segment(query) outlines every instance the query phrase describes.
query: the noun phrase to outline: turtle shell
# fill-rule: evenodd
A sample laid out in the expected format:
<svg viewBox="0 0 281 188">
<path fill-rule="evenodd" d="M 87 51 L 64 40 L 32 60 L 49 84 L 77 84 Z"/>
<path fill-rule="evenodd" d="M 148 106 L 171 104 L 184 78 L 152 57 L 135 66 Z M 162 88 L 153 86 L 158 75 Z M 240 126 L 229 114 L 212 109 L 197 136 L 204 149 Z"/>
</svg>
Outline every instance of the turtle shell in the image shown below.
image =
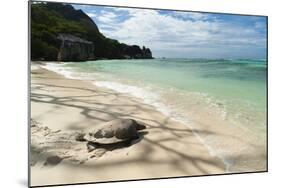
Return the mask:
<svg viewBox="0 0 281 188">
<path fill-rule="evenodd" d="M 102 144 L 111 144 L 118 143 L 138 138 L 137 127 L 137 122 L 131 119 L 118 119 L 101 124 L 93 131 L 85 135 L 85 139 L 90 142 Z"/>
</svg>

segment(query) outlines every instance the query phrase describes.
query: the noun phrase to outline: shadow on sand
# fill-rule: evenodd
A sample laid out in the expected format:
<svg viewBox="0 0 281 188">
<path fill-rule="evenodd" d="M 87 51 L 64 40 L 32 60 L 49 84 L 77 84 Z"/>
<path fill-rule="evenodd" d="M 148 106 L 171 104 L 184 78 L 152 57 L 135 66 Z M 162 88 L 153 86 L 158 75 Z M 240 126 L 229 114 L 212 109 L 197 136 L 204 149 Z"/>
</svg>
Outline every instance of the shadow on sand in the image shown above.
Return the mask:
<svg viewBox="0 0 281 188">
<path fill-rule="evenodd" d="M 31 94 L 31 103 L 44 103 L 56 106 L 56 108 L 61 107 L 69 107 L 78 109 L 81 115 L 85 116 L 85 118 L 94 119 L 101 123 L 109 120 L 107 119 L 126 118 L 132 118 L 146 123 L 148 132 L 154 129 L 158 131 L 168 131 L 174 135 L 173 138 L 175 142 L 181 142 L 181 137 L 191 136 L 194 132 L 206 134 L 216 134 L 206 130 L 191 130 L 188 128 L 183 127 L 182 129 L 173 128 L 166 126 L 169 120 L 169 117 L 160 122 L 158 121 L 151 114 L 151 119 L 142 118 L 136 114 L 139 112 L 147 110 L 150 106 L 138 105 L 139 102 L 132 98 L 128 98 L 126 103 L 118 104 L 112 102 L 106 103 L 101 103 L 93 99 L 99 97 L 109 97 L 112 101 L 117 98 L 122 97 L 122 94 L 120 94 L 108 91 L 97 91 L 93 89 L 56 84 L 37 83 L 32 85 Z M 94 167 L 95 170 L 102 168 L 112 167 L 139 162 L 153 165 L 156 164 L 170 164 L 174 166 L 179 170 L 187 175 L 193 173 L 187 169 L 197 169 L 198 174 L 209 174 L 210 172 L 208 169 L 214 168 L 222 171 L 226 170 L 224 166 L 218 166 L 218 163 L 199 156 L 198 155 L 194 156 L 185 151 L 179 151 L 171 147 L 166 146 L 165 142 L 171 139 L 164 138 L 154 139 L 147 138 L 144 132 L 139 141 L 143 141 L 143 151 L 138 156 L 131 159 L 124 158 L 123 160 L 94 164 L 90 164 L 84 163 L 81 167 L 86 169 Z M 87 92 L 87 95 L 54 96 L 56 94 L 46 94 L 45 90 L 49 88 L 57 88 L 61 91 L 69 91 L 73 90 Z M 159 159 L 159 160 L 152 159 L 150 154 L 156 149 L 154 148 L 160 148 L 168 154 L 172 154 L 177 157 L 172 157 L 168 160 Z M 182 166 L 182 161 L 189 161 L 191 165 L 190 168 L 186 168 Z M 100 118 L 103 117 L 94 114 L 105 114 L 107 118 Z M 66 161 L 65 165 L 75 166 L 77 164 L 67 163 Z M 132 110 L 126 111 L 124 107 L 130 108 Z M 184 143 L 188 146 L 195 143 Z M 68 126 L 75 130 L 76 128 L 71 125 Z M 227 137 L 233 135 L 223 135 Z M 35 149 L 37 146 L 32 145 Z"/>
</svg>

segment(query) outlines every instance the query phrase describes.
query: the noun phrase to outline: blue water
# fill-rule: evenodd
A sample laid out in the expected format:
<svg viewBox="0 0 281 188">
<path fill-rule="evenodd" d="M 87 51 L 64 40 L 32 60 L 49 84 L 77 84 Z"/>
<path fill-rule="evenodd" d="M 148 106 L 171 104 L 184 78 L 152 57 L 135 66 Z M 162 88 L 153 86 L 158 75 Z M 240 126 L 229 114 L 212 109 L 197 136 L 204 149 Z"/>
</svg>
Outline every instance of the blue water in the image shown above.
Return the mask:
<svg viewBox="0 0 281 188">
<path fill-rule="evenodd" d="M 225 131 L 230 131 L 229 127 L 234 127 L 233 134 L 238 138 L 247 135 L 252 138 L 247 140 L 251 144 L 256 144 L 258 147 L 265 148 L 266 133 L 267 79 L 267 64 L 266 60 L 260 59 L 242 59 L 236 60 L 214 59 L 152 59 L 150 60 L 104 60 L 75 63 L 53 64 L 48 65 L 50 69 L 60 72 L 69 77 L 90 80 L 95 80 L 95 84 L 101 87 L 105 87 L 111 89 L 137 97 L 152 105 L 158 110 L 171 117 L 193 127 L 200 127 L 198 120 L 203 124 L 217 125 L 212 129 L 216 130 L 222 128 L 228 127 Z M 234 151 L 229 152 L 229 145 L 223 146 L 219 144 L 220 140 L 206 135 L 200 135 L 209 147 L 222 152 L 213 152 L 222 155 L 226 159 L 226 154 L 233 152 L 243 152 L 238 149 Z M 246 144 L 242 145 L 243 151 L 250 150 Z M 256 152 L 262 153 L 264 150 Z"/>
</svg>

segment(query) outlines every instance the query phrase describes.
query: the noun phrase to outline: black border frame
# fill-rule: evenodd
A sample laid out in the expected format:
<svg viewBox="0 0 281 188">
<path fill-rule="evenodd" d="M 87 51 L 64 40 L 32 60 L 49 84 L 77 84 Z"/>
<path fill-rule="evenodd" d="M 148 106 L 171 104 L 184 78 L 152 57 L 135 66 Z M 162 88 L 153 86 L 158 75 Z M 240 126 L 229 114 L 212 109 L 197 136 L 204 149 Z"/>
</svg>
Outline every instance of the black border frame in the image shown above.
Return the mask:
<svg viewBox="0 0 281 188">
<path fill-rule="evenodd" d="M 28 122 L 28 155 L 28 187 L 32 188 L 33 187 L 45 187 L 64 186 L 92 184 L 110 183 L 121 182 L 141 181 L 146 180 L 146 181 L 151 180 L 171 179 L 182 178 L 201 177 L 230 175 L 249 174 L 265 173 L 269 172 L 268 167 L 268 161 L 269 157 L 268 156 L 269 152 L 268 147 L 268 51 L 269 53 L 268 44 L 268 16 L 265 15 L 247 14 L 230 13 L 220 12 L 195 11 L 189 10 L 170 9 L 158 8 L 150 8 L 140 7 L 113 5 L 94 4 L 82 3 L 66 2 L 42 0 L 28 0 L 28 43 L 27 41 L 28 47 L 28 65 L 27 70 L 28 76 L 27 74 L 28 88 Z M 50 184 L 35 186 L 31 186 L 31 174 L 30 157 L 31 135 L 31 126 L 30 128 L 31 122 L 31 6 L 33 2 L 59 3 L 71 4 L 78 5 L 99 6 L 103 7 L 124 8 L 140 9 L 153 10 L 162 10 L 186 12 L 201 13 L 217 14 L 221 14 L 241 16 L 249 16 L 266 17 L 266 109 L 266 166 L 266 170 L 259 171 L 237 172 L 218 174 L 195 175 L 187 176 L 165 177 L 153 178 L 139 179 L 117 180 L 102 181 L 92 182 L 74 183 L 64 184 Z"/>
</svg>

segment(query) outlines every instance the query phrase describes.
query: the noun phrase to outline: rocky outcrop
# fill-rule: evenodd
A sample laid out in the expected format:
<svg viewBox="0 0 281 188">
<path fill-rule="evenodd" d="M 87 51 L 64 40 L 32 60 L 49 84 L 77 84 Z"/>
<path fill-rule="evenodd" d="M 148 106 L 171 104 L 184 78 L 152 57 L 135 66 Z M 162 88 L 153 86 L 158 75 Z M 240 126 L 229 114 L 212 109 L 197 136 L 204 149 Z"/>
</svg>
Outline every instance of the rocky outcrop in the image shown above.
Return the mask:
<svg viewBox="0 0 281 188">
<path fill-rule="evenodd" d="M 123 50 L 123 57 L 127 59 L 150 59 L 152 58 L 152 54 L 149 48 L 146 48 L 144 45 L 142 49 L 138 46 L 136 45 L 128 46 L 130 45 L 125 45 Z"/>
<path fill-rule="evenodd" d="M 94 46 L 93 42 L 88 41 L 78 37 L 68 34 L 59 34 L 57 38 L 58 39 L 62 42 L 61 43 L 57 58 L 58 61 L 80 61 L 93 60 L 95 59 L 94 52 Z"/>
<path fill-rule="evenodd" d="M 93 20 L 81 10 L 77 10 L 70 4 L 49 2 L 47 3 L 31 3 L 31 60 L 60 61 L 81 61 L 97 59 L 144 59 L 153 58 L 150 49 L 143 47 L 121 43 L 117 40 L 108 38 L 101 33 Z"/>
<path fill-rule="evenodd" d="M 149 59 L 153 58 L 152 55 L 152 53 L 150 49 L 145 47 L 144 45 L 142 50 L 143 56 L 141 57 L 145 59 Z"/>
</svg>

